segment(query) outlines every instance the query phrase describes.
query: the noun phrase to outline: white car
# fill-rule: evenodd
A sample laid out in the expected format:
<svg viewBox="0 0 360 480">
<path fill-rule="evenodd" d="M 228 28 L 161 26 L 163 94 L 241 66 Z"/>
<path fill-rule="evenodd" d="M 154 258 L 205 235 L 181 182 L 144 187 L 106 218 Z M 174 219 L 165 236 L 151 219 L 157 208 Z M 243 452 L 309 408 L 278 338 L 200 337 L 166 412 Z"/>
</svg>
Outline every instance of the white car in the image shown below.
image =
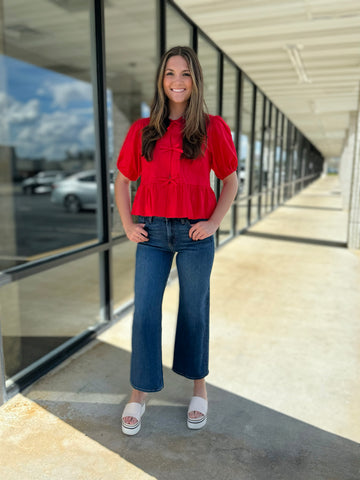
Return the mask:
<svg viewBox="0 0 360 480">
<path fill-rule="evenodd" d="M 61 181 L 55 183 L 52 187 L 52 192 L 51 199 L 52 203 L 63 206 L 68 212 L 77 213 L 82 210 L 95 210 L 97 207 L 97 189 L 96 174 L 95 169 L 74 174 Z M 113 205 L 114 192 L 113 173 L 110 171 L 110 187 L 111 201 Z"/>
<path fill-rule="evenodd" d="M 65 172 L 61 171 L 52 171 L 42 171 L 33 176 L 26 179 L 22 181 L 22 189 L 24 194 L 45 193 L 50 192 L 53 184 L 58 181 L 63 179 L 65 176 Z"/>
</svg>

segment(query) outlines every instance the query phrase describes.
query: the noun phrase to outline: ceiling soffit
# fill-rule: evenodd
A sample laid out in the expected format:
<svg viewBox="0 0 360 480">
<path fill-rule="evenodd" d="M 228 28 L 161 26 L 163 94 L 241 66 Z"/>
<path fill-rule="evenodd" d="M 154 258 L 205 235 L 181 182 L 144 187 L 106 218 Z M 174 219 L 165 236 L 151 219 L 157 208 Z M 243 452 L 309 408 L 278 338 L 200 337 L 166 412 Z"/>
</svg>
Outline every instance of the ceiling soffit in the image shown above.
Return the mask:
<svg viewBox="0 0 360 480">
<path fill-rule="evenodd" d="M 341 154 L 351 117 L 351 112 L 356 111 L 359 91 L 360 67 L 360 2 L 356 0 L 258 0 L 224 0 L 220 2 L 213 0 L 177 0 L 176 3 L 260 88 L 314 144 L 327 157 L 336 157 Z M 291 52 L 295 49 L 296 60 L 291 58 Z M 298 69 L 296 62 L 302 63 Z"/>
</svg>

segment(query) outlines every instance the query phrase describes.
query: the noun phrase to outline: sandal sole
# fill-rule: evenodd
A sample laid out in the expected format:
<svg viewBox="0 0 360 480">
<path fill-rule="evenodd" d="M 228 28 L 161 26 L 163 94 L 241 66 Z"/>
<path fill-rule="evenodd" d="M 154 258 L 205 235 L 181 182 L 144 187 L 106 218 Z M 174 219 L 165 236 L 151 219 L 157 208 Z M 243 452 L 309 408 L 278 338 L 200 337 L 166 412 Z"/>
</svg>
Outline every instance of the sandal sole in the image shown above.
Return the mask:
<svg viewBox="0 0 360 480">
<path fill-rule="evenodd" d="M 197 419 L 192 419 L 188 418 L 187 421 L 187 425 L 189 429 L 196 430 L 203 428 L 206 424 L 207 422 L 207 418 L 205 415 L 203 418 Z"/>
</svg>

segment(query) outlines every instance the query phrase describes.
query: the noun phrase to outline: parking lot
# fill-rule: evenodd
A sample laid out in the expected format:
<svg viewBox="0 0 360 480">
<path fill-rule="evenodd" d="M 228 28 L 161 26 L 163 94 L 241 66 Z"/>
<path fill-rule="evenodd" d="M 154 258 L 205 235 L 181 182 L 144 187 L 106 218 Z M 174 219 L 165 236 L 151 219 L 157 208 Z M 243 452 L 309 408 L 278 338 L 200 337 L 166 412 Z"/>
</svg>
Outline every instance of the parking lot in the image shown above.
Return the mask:
<svg viewBox="0 0 360 480">
<path fill-rule="evenodd" d="M 60 206 L 52 204 L 49 193 L 43 194 L 26 195 L 18 191 L 14 196 L 14 223 L 16 230 L 16 255 L 19 257 L 26 257 L 30 260 L 33 257 L 81 243 L 96 239 L 96 211 L 82 211 L 78 213 L 70 213 Z"/>
</svg>

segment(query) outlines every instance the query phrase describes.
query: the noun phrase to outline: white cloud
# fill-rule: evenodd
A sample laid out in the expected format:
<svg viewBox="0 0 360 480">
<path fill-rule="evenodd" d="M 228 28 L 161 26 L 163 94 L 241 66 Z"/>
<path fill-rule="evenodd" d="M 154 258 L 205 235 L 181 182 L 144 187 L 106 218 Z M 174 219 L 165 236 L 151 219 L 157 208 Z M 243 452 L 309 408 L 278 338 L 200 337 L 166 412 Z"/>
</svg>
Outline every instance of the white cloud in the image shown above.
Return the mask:
<svg viewBox="0 0 360 480">
<path fill-rule="evenodd" d="M 53 97 L 53 107 L 67 108 L 66 107 L 73 102 L 85 101 L 92 103 L 92 86 L 87 83 L 79 81 L 75 81 L 71 81 L 57 84 L 51 84 L 47 83 L 43 86 L 42 90 L 47 89 L 50 91 Z"/>
<path fill-rule="evenodd" d="M 49 159 L 63 159 L 66 151 L 76 149 L 78 151 L 84 149 L 89 149 L 94 148 L 94 134 L 93 119 L 75 115 L 71 112 L 56 111 L 56 112 L 41 115 L 39 121 L 21 130 L 16 137 L 16 146 L 19 155 L 23 157 L 30 157 L 43 156 Z"/>
<path fill-rule="evenodd" d="M 56 110 L 52 112 L 41 112 L 39 99 L 31 99 L 25 102 L 18 101 L 9 95 L 0 92 L 0 128 L 0 144 L 15 146 L 18 156 L 25 158 L 36 158 L 43 157 L 52 160 L 64 158 L 67 150 L 77 151 L 94 148 L 94 125 L 92 113 L 92 109 L 88 107 L 84 111 L 77 109 Z"/>
<path fill-rule="evenodd" d="M 25 123 L 31 121 L 33 121 L 39 117 L 39 101 L 36 99 L 31 99 L 24 103 L 19 102 L 12 97 L 2 92 L 0 94 L 0 109 L 2 113 L 2 117 L 9 123 Z"/>
</svg>

